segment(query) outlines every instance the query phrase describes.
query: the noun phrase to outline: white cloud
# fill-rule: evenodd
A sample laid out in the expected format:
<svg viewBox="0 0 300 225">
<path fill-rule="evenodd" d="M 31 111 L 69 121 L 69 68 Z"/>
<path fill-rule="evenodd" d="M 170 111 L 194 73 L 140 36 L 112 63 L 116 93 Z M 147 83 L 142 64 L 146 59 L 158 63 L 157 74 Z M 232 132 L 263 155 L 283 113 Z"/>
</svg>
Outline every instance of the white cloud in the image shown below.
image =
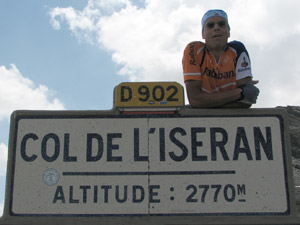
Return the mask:
<svg viewBox="0 0 300 225">
<path fill-rule="evenodd" d="M 3 143 L 0 143 L 0 176 L 6 176 L 6 170 L 8 154 L 7 146 Z"/>
<path fill-rule="evenodd" d="M 0 66 L 0 119 L 8 118 L 13 111 L 19 109 L 45 110 L 64 109 L 62 102 L 56 98 L 53 98 L 53 94 L 45 85 L 39 85 L 37 88 L 35 85 L 30 79 L 24 77 L 20 72 L 15 65 L 12 64 L 10 68 L 6 68 L 5 66 Z"/>
<path fill-rule="evenodd" d="M 81 11 L 75 9 L 71 7 L 63 8 L 56 7 L 49 12 L 51 18 L 50 23 L 54 29 L 61 29 L 60 21 L 66 21 L 67 24 L 73 35 L 80 41 L 85 41 L 91 44 L 93 44 L 95 40 L 96 33 L 98 28 L 97 23 L 101 16 L 105 16 L 107 14 L 112 14 L 115 10 L 120 9 L 130 3 L 126 0 L 113 0 L 109 1 L 103 0 L 90 0 L 85 8 Z"/>
<path fill-rule="evenodd" d="M 57 29 L 65 21 L 71 31 L 78 39 L 99 45 L 111 53 L 113 61 L 120 66 L 119 74 L 128 76 L 131 81 L 169 80 L 183 83 L 181 60 L 183 50 L 188 41 L 201 40 L 201 17 L 206 10 L 213 8 L 221 8 L 228 12 L 231 29 L 231 40 L 235 39 L 244 42 L 250 54 L 252 60 L 253 72 L 256 79 L 261 80 L 259 85 L 261 92 L 257 107 L 273 107 L 279 105 L 300 105 L 300 92 L 297 91 L 300 83 L 297 77 L 300 71 L 297 60 L 300 54 L 296 49 L 300 49 L 299 39 L 300 35 L 299 14 L 300 1 L 294 0 L 287 0 L 283 2 L 279 0 L 246 0 L 242 1 L 236 0 L 197 1 L 189 0 L 145 0 L 145 7 L 140 8 L 133 4 L 134 1 L 124 0 L 114 1 L 109 4 L 104 5 L 102 0 L 94 1 L 90 0 L 85 9 L 81 11 L 70 8 L 57 8 L 50 11 L 52 26 Z"/>
<path fill-rule="evenodd" d="M 85 8 L 84 12 L 77 11 L 71 7 L 65 8 L 59 8 L 57 7 L 52 10 L 50 14 L 52 18 L 50 22 L 53 28 L 56 29 L 60 29 L 61 27 L 59 22 L 57 19 L 58 16 L 61 20 L 63 20 L 67 21 L 69 27 L 73 34 L 80 40 L 82 39 L 92 44 L 94 41 L 90 38 L 93 36 L 89 33 L 93 32 L 94 28 L 94 20 L 98 18 L 99 11 L 96 9 Z"/>
</svg>

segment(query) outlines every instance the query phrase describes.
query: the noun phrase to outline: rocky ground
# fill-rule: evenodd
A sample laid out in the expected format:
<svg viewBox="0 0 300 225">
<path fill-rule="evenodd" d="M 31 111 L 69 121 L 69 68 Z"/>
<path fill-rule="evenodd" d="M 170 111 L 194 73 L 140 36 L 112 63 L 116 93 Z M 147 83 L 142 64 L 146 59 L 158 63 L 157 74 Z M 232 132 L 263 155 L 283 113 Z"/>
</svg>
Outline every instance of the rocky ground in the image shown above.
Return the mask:
<svg viewBox="0 0 300 225">
<path fill-rule="evenodd" d="M 289 122 L 290 138 L 291 142 L 292 158 L 292 163 L 294 179 L 295 187 L 295 194 L 297 213 L 300 217 L 300 107 L 298 106 L 289 106 L 285 107 L 279 107 L 281 108 L 285 108 L 287 111 L 289 118 Z"/>
<path fill-rule="evenodd" d="M 295 191 L 296 209 L 297 213 L 300 217 L 300 161 L 299 157 L 298 159 L 293 157 L 292 162 L 293 167 L 293 171 L 295 187 Z"/>
<path fill-rule="evenodd" d="M 292 162 L 293 167 L 293 171 L 295 187 L 295 195 L 296 203 L 297 213 L 300 217 L 300 159 L 297 159 L 293 157 Z"/>
<path fill-rule="evenodd" d="M 300 216 L 300 169 L 298 169 L 294 168 L 294 174 L 295 190 L 296 207 L 297 214 Z M 300 165 L 300 160 L 298 159 L 296 163 L 298 163 L 293 165 Z M 293 160 L 293 164 L 295 161 L 297 160 Z"/>
</svg>

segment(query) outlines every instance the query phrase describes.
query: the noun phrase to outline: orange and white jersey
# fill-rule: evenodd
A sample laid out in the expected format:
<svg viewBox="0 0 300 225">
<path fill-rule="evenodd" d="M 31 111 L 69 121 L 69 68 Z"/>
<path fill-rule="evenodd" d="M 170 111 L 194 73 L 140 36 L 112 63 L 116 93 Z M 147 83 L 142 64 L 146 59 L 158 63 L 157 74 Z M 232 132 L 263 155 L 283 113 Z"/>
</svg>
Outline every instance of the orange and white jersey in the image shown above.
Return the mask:
<svg viewBox="0 0 300 225">
<path fill-rule="evenodd" d="M 246 77 L 252 77 L 250 59 L 247 51 L 245 47 L 242 43 L 237 41 L 229 42 L 221 56 L 218 62 L 216 60 L 214 56 L 208 49 L 205 44 L 199 41 L 195 41 L 188 44 L 184 51 L 183 61 L 182 59 L 184 77 L 184 81 L 193 80 L 202 80 L 202 91 L 209 93 L 218 92 L 229 90 L 236 88 L 236 80 L 242 79 Z"/>
</svg>

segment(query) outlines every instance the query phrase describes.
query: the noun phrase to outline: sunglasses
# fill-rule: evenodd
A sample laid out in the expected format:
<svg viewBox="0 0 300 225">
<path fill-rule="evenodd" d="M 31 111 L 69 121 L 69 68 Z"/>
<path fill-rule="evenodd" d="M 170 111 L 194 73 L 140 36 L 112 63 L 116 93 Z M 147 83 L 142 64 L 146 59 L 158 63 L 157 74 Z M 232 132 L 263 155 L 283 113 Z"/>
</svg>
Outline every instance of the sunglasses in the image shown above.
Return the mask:
<svg viewBox="0 0 300 225">
<path fill-rule="evenodd" d="M 225 28 L 226 22 L 224 21 L 218 21 L 217 23 L 219 27 L 223 28 L 224 26 Z M 213 28 L 214 27 L 216 23 L 214 22 L 208 22 L 206 26 L 209 28 Z"/>
</svg>

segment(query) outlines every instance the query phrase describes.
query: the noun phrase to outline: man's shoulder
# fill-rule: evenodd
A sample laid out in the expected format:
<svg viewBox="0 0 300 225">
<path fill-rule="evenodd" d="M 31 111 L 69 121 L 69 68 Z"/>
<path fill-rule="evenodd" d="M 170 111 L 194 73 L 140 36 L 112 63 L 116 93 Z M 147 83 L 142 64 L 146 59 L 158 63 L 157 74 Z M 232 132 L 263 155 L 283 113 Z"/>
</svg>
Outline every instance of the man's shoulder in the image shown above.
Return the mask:
<svg viewBox="0 0 300 225">
<path fill-rule="evenodd" d="M 238 41 L 235 40 L 230 42 L 229 41 L 228 46 L 234 49 L 237 53 L 246 52 L 247 52 L 247 51 L 245 46 L 242 42 Z"/>
<path fill-rule="evenodd" d="M 200 48 L 206 46 L 204 45 L 206 44 L 200 41 L 193 41 L 189 43 L 188 42 L 187 47 L 191 48 L 189 47 Z"/>
<path fill-rule="evenodd" d="M 190 44 L 197 45 L 205 45 L 205 43 L 200 41 L 193 41 L 191 42 L 187 45 L 192 45 Z"/>
<path fill-rule="evenodd" d="M 204 49 L 205 45 L 206 44 L 200 41 L 193 41 L 188 44 L 187 45 L 185 49 L 185 54 L 193 55 L 197 55 L 200 54 L 201 50 Z"/>
</svg>

